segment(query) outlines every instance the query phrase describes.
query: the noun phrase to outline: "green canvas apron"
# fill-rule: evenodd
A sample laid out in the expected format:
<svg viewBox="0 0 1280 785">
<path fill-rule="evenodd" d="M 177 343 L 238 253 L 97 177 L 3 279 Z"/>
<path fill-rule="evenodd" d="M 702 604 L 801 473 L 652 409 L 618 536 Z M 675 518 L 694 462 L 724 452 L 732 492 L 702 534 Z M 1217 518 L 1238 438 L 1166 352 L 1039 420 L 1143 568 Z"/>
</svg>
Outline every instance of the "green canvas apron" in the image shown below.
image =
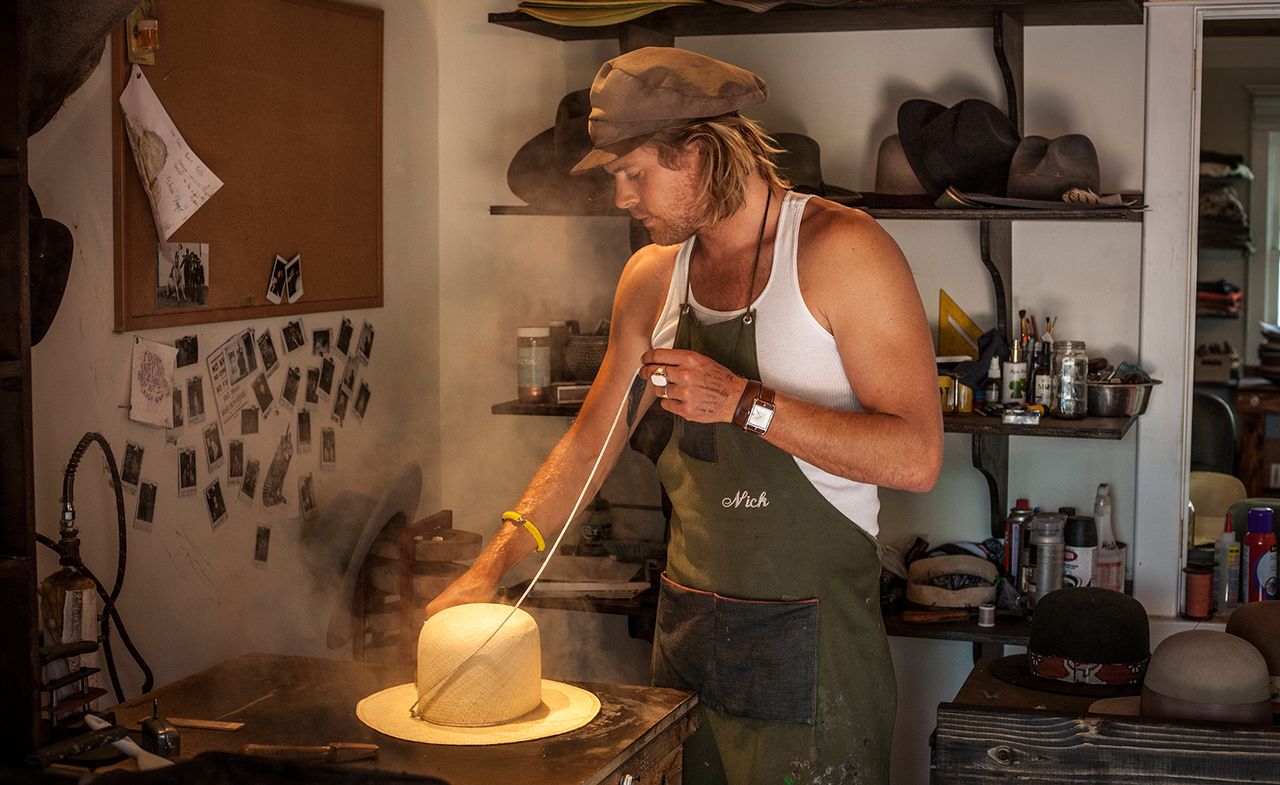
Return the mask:
<svg viewBox="0 0 1280 785">
<path fill-rule="evenodd" d="M 697 690 L 705 720 L 685 746 L 683 782 L 779 785 L 887 784 L 897 688 L 879 607 L 880 564 L 875 540 L 841 513 L 811 485 L 792 456 L 730 423 L 700 424 L 677 419 L 675 430 L 659 461 L 659 474 L 673 505 L 668 563 L 660 594 L 653 658 L 653 684 Z M 686 297 L 674 345 L 704 354 L 746 378 L 758 378 L 754 315 L 712 325 L 699 325 Z"/>
</svg>

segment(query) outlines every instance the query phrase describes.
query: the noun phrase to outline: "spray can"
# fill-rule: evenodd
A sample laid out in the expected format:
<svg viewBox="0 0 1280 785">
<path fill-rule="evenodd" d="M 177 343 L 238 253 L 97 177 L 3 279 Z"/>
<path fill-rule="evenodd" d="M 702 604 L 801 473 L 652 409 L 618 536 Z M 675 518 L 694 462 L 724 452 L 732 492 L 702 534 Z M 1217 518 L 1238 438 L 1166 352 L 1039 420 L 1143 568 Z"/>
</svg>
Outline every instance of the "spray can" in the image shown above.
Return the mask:
<svg viewBox="0 0 1280 785">
<path fill-rule="evenodd" d="M 1036 555 L 1035 586 L 1030 602 L 1032 606 L 1048 594 L 1063 587 L 1064 547 L 1064 534 L 1065 516 L 1057 513 L 1044 513 L 1037 516 L 1032 524 L 1031 543 Z"/>
<path fill-rule="evenodd" d="M 1270 508 L 1256 507 L 1248 511 L 1248 530 L 1244 539 L 1241 565 L 1246 570 L 1244 600 L 1248 602 L 1277 599 L 1277 540 L 1273 525 L 1273 513 Z"/>
<path fill-rule="evenodd" d="M 1001 373 L 1000 360 L 998 356 L 993 356 L 991 359 L 984 387 L 984 402 L 987 404 L 997 404 L 1001 403 Z"/>
<path fill-rule="evenodd" d="M 1025 525 L 1034 517 L 1026 498 L 1018 498 L 1005 521 L 1005 546 L 1003 564 L 1005 571 L 1014 581 L 1014 586 L 1018 585 L 1017 581 L 1021 561 L 1020 556 L 1024 540 L 1027 535 Z"/>
<path fill-rule="evenodd" d="M 1241 548 L 1234 535 L 1231 517 L 1229 512 L 1225 518 L 1224 531 L 1215 544 L 1215 568 L 1214 583 L 1215 601 L 1220 610 L 1230 610 L 1239 604 Z"/>
<path fill-rule="evenodd" d="M 1098 542 L 1097 530 L 1094 518 L 1090 516 L 1071 516 L 1067 518 L 1064 533 L 1064 581 L 1067 587 L 1086 587 L 1092 585 L 1095 560 Z"/>
</svg>

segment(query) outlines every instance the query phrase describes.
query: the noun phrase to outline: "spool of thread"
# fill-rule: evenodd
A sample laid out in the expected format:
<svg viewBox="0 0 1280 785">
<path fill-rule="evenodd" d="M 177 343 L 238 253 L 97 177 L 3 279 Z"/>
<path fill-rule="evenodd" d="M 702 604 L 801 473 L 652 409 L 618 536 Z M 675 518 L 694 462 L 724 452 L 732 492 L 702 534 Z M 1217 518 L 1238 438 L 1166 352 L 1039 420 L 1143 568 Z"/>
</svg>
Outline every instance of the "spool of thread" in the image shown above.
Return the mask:
<svg viewBox="0 0 1280 785">
<path fill-rule="evenodd" d="M 1197 563 L 1187 564 L 1183 571 L 1185 575 L 1185 616 L 1190 619 L 1205 620 L 1212 618 L 1213 612 L 1213 576 L 1214 568 L 1210 565 Z"/>
<path fill-rule="evenodd" d="M 990 628 L 995 626 L 995 621 L 996 605 L 989 603 L 985 603 L 978 606 L 978 627 Z"/>
</svg>

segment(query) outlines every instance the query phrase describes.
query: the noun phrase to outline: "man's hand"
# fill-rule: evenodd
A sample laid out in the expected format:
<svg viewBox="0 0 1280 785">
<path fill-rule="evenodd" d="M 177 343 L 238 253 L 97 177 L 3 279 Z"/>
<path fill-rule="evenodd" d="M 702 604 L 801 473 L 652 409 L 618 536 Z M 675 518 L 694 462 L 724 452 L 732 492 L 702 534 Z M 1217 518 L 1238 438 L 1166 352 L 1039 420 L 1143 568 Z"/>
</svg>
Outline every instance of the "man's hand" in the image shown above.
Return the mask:
<svg viewBox="0 0 1280 785">
<path fill-rule="evenodd" d="M 494 601 L 497 593 L 497 583 L 472 569 L 469 569 L 442 592 L 429 602 L 425 610 L 424 619 L 452 606 L 473 603 L 485 603 Z"/>
<path fill-rule="evenodd" d="M 652 383 L 655 373 L 666 378 L 666 386 L 656 388 L 663 408 L 690 421 L 703 423 L 730 422 L 747 381 L 708 357 L 693 351 L 670 349 L 652 349 L 643 354 L 641 376 Z"/>
</svg>

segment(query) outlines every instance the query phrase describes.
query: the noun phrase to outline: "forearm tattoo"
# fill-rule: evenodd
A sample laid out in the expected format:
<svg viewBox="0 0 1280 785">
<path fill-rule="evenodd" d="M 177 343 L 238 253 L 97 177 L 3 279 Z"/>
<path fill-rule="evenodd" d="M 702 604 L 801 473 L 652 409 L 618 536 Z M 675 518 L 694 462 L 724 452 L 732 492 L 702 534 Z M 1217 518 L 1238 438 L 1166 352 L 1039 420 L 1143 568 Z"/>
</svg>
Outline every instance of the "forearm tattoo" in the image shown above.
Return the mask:
<svg viewBox="0 0 1280 785">
<path fill-rule="evenodd" d="M 627 412 L 627 423 L 628 427 L 634 425 L 640 404 L 646 389 L 647 381 L 637 375 L 633 381 L 628 395 Z"/>
</svg>

